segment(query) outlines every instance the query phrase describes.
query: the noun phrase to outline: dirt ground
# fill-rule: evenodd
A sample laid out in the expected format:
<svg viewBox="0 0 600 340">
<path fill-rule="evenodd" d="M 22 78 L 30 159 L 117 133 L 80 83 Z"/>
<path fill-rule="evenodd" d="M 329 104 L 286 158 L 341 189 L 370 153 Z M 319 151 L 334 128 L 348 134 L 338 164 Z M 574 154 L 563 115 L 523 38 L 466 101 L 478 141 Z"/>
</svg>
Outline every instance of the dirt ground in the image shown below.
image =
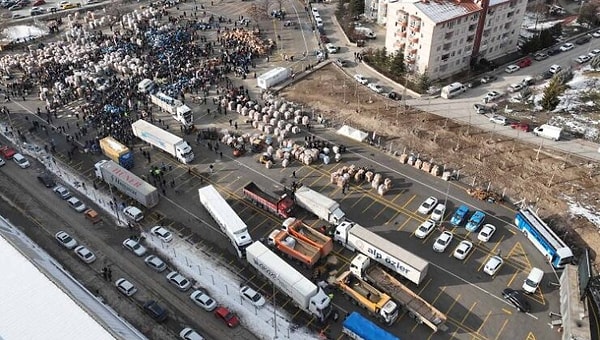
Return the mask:
<svg viewBox="0 0 600 340">
<path fill-rule="evenodd" d="M 584 246 L 590 247 L 595 258 L 594 249 L 600 249 L 600 229 L 584 218 L 569 215 L 568 202 L 576 202 L 594 212 L 600 207 L 600 166 L 574 157 L 542 149 L 538 152 L 537 146 L 522 143 L 501 135 L 483 131 L 471 126 L 462 125 L 442 117 L 409 108 L 405 110 L 402 102 L 382 98 L 344 74 L 332 63 L 282 90 L 279 94 L 288 100 L 310 106 L 337 125 L 346 124 L 382 136 L 381 145 L 399 154 L 405 152 L 419 154 L 424 161 L 431 160 L 436 164 L 443 164 L 447 169 L 460 170 L 461 181 L 485 189 L 490 185 L 491 190 L 499 194 L 504 194 L 508 201 L 515 202 L 523 200 L 539 209 L 539 213 L 574 250 L 578 256 Z"/>
</svg>

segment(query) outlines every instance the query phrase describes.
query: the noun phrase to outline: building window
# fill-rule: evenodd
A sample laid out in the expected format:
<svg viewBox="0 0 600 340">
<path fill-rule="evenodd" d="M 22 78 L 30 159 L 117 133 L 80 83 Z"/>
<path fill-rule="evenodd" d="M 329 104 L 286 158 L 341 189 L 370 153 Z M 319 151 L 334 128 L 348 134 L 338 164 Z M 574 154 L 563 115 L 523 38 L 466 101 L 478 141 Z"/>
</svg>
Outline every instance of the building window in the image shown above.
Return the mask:
<svg viewBox="0 0 600 340">
<path fill-rule="evenodd" d="M 474 35 L 470 35 L 472 36 L 468 36 L 466 42 L 467 40 L 467 43 L 473 42 L 474 38 Z"/>
<path fill-rule="evenodd" d="M 443 50 L 446 51 L 450 50 L 452 43 L 447 43 L 443 45 Z"/>
<path fill-rule="evenodd" d="M 447 70 L 447 66 L 449 65 L 445 64 L 444 65 L 440 65 L 439 70 L 439 72 L 443 73 L 444 72 Z"/>
<path fill-rule="evenodd" d="M 453 52 L 455 51 L 451 52 L 451 57 L 454 57 L 455 56 L 455 52 Z"/>
<path fill-rule="evenodd" d="M 477 26 L 477 24 L 471 24 L 470 26 L 469 24 L 468 31 L 471 32 L 472 32 L 476 30 Z"/>
<path fill-rule="evenodd" d="M 510 18 L 514 15 L 514 12 L 510 12 L 506 14 L 508 15 L 505 17 Z"/>
<path fill-rule="evenodd" d="M 440 51 L 441 50 L 441 46 L 439 44 L 437 47 L 437 51 Z"/>
<path fill-rule="evenodd" d="M 449 54 L 444 54 L 443 56 L 442 54 L 441 60 L 444 62 L 448 60 L 450 56 Z"/>
<path fill-rule="evenodd" d="M 450 32 L 446 33 L 444 38 L 445 40 L 449 40 L 452 39 L 453 33 L 454 32 Z"/>
</svg>

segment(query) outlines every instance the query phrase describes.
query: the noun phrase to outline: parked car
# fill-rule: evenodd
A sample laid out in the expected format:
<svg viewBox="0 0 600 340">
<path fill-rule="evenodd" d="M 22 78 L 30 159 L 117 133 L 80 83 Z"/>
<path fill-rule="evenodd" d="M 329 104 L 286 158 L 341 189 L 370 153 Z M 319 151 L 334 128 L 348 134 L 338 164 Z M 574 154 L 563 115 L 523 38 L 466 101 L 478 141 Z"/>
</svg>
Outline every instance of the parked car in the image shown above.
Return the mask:
<svg viewBox="0 0 600 340">
<path fill-rule="evenodd" d="M 355 74 L 354 77 L 354 79 L 358 82 L 363 85 L 367 85 L 369 83 L 367 79 L 367 78 L 360 74 Z"/>
<path fill-rule="evenodd" d="M 484 103 L 488 103 L 496 100 L 502 97 L 503 94 L 497 91 L 490 91 L 484 96 L 483 101 Z"/>
<path fill-rule="evenodd" d="M 147 250 L 138 240 L 130 238 L 127 238 L 122 244 L 124 248 L 132 252 L 139 257 L 140 257 L 146 254 Z"/>
<path fill-rule="evenodd" d="M 597 32 L 592 33 L 592 37 L 596 38 L 600 38 L 600 31 L 595 31 Z"/>
<path fill-rule="evenodd" d="M 77 241 L 64 231 L 60 231 L 55 234 L 55 238 L 59 243 L 61 246 L 65 248 L 70 250 L 75 248 L 78 244 Z"/>
<path fill-rule="evenodd" d="M 588 43 L 591 39 L 591 36 L 589 35 L 585 35 L 575 40 L 575 42 L 576 44 L 581 45 Z"/>
<path fill-rule="evenodd" d="M 57 185 L 53 190 L 53 191 L 56 195 L 64 200 L 65 200 L 71 197 L 71 195 L 68 189 L 61 185 Z"/>
<path fill-rule="evenodd" d="M 460 260 L 464 260 L 468 254 L 469 254 L 473 247 L 472 243 L 470 241 L 464 240 L 459 243 L 459 244 L 455 249 L 453 255 L 456 258 Z"/>
<path fill-rule="evenodd" d="M 423 239 L 429 235 L 435 228 L 436 225 L 434 221 L 428 219 L 419 226 L 415 232 L 415 237 L 420 238 L 418 239 Z"/>
<path fill-rule="evenodd" d="M 521 68 L 524 68 L 530 66 L 532 63 L 532 59 L 528 57 L 526 57 L 516 62 L 516 65 Z"/>
<path fill-rule="evenodd" d="M 250 302 L 253 306 L 258 307 L 263 307 L 266 302 L 263 296 L 250 287 L 245 285 L 240 288 L 240 294 L 242 298 Z"/>
<path fill-rule="evenodd" d="M 503 125 L 508 125 L 508 121 L 507 117 L 500 115 L 492 115 L 489 119 L 491 122 L 496 124 Z"/>
<path fill-rule="evenodd" d="M 123 209 L 123 213 L 127 219 L 132 220 L 130 221 L 140 222 L 144 217 L 143 212 L 138 208 L 134 206 L 128 206 Z"/>
<path fill-rule="evenodd" d="M 488 242 L 496 230 L 495 226 L 491 224 L 485 224 L 478 234 L 478 240 L 482 241 L 483 242 Z"/>
<path fill-rule="evenodd" d="M 548 58 L 548 54 L 540 52 L 539 52 L 534 55 L 534 59 L 537 61 L 541 61 L 546 59 Z"/>
<path fill-rule="evenodd" d="M 19 153 L 15 153 L 13 157 L 12 158 L 15 163 L 21 168 L 24 169 L 30 167 L 30 163 L 29 162 L 24 156 Z"/>
<path fill-rule="evenodd" d="M 498 256 L 492 256 L 487 262 L 484 267 L 484 272 L 491 276 L 494 276 L 498 271 L 503 264 L 504 262 L 502 258 Z"/>
<path fill-rule="evenodd" d="M 165 322 L 168 316 L 166 309 L 159 305 L 156 301 L 152 300 L 150 300 L 145 303 L 143 307 L 145 312 L 152 317 L 155 321 L 160 322 Z"/>
<path fill-rule="evenodd" d="M 173 271 L 166 275 L 167 280 L 181 291 L 185 292 L 186 291 L 191 287 L 192 282 L 179 273 L 175 271 Z"/>
<path fill-rule="evenodd" d="M 16 152 L 13 148 L 10 147 L 5 145 L 0 147 L 0 154 L 4 159 L 8 160 L 12 159 Z"/>
<path fill-rule="evenodd" d="M 599 55 L 600 55 L 600 49 L 594 49 L 592 50 L 588 53 L 588 56 L 593 59 L 595 57 Z"/>
<path fill-rule="evenodd" d="M 433 250 L 436 252 L 444 252 L 450 244 L 453 238 L 453 234 L 451 232 L 447 231 L 443 231 L 433 244 Z"/>
<path fill-rule="evenodd" d="M 511 84 L 507 89 L 507 91 L 512 93 L 521 91 L 522 90 L 527 87 L 525 84 L 521 83 L 513 83 L 515 84 Z"/>
<path fill-rule="evenodd" d="M 180 335 L 181 339 L 186 340 L 204 340 L 204 338 L 197 332 L 191 328 L 187 327 L 182 330 L 179 335 Z"/>
<path fill-rule="evenodd" d="M 553 56 L 558 54 L 562 51 L 561 50 L 560 48 L 554 48 L 549 50 L 548 49 L 547 53 L 549 56 Z"/>
<path fill-rule="evenodd" d="M 123 294 L 128 297 L 133 295 L 137 292 L 137 288 L 130 282 L 127 280 L 123 278 L 119 278 L 115 283 L 116 288 Z"/>
<path fill-rule="evenodd" d="M 486 75 L 481 78 L 481 83 L 488 84 L 486 83 L 490 83 L 496 80 L 498 76 L 489 74 L 490 75 Z"/>
<path fill-rule="evenodd" d="M 206 293 L 205 291 L 199 289 L 195 291 L 190 295 L 190 299 L 197 305 L 203 309 L 208 312 L 211 312 L 217 308 L 217 302 Z"/>
<path fill-rule="evenodd" d="M 368 88 L 377 93 L 381 93 L 383 92 L 383 88 L 378 84 L 374 83 L 369 83 L 367 86 Z"/>
<path fill-rule="evenodd" d="M 455 211 L 453 215 L 450 220 L 450 223 L 455 226 L 458 226 L 462 224 L 466 218 L 469 212 L 469 208 L 465 205 L 460 205 Z"/>
<path fill-rule="evenodd" d="M 30 11 L 30 15 L 32 16 L 45 14 L 46 12 L 43 8 L 39 7 L 32 7 Z"/>
<path fill-rule="evenodd" d="M 467 83 L 467 87 L 470 88 L 475 88 L 481 85 L 482 83 L 480 79 L 476 79 L 472 81 Z"/>
<path fill-rule="evenodd" d="M 529 313 L 531 310 L 530 305 L 525 295 L 521 291 L 512 289 L 511 288 L 507 288 L 503 290 L 502 295 L 506 300 L 515 306 L 518 311 L 523 312 Z"/>
<path fill-rule="evenodd" d="M 348 62 L 346 60 L 338 58 L 338 59 L 335 60 L 335 62 L 338 66 L 342 67 L 346 67 L 348 66 Z"/>
<path fill-rule="evenodd" d="M 4 159 L 0 158 L 0 167 L 5 165 L 6 163 Z"/>
<path fill-rule="evenodd" d="M 433 210 L 430 217 L 433 221 L 439 222 L 442 221 L 443 218 L 445 214 L 446 206 L 446 205 L 442 203 L 438 203 Z"/>
<path fill-rule="evenodd" d="M 325 46 L 328 53 L 333 54 L 337 53 L 339 50 L 339 48 L 333 44 L 331 43 L 327 43 Z"/>
<path fill-rule="evenodd" d="M 387 94 L 387 97 L 393 100 L 401 100 L 402 98 L 403 97 L 399 94 L 393 91 L 392 91 Z"/>
<path fill-rule="evenodd" d="M 582 64 L 586 63 L 586 62 L 590 61 L 591 58 L 587 55 L 580 55 L 582 56 L 578 56 L 575 60 L 577 63 Z"/>
<path fill-rule="evenodd" d="M 173 234 L 163 226 L 156 226 L 151 229 L 151 234 L 152 234 L 156 236 L 164 242 L 170 242 L 173 238 Z"/>
<path fill-rule="evenodd" d="M 165 271 L 167 267 L 166 263 L 159 257 L 155 255 L 149 255 L 149 256 L 145 258 L 144 263 L 148 266 L 159 273 Z"/>
<path fill-rule="evenodd" d="M 474 108 L 476 113 L 479 114 L 484 114 L 488 113 L 493 112 L 497 109 L 497 105 L 495 104 L 490 105 L 478 104 L 474 104 Z"/>
<path fill-rule="evenodd" d="M 215 309 L 215 316 L 223 321 L 228 327 L 233 328 L 238 326 L 240 322 L 239 321 L 238 317 L 234 314 L 227 308 L 222 306 L 219 307 Z"/>
<path fill-rule="evenodd" d="M 75 197 L 70 197 L 68 200 L 67 198 L 67 202 L 71 208 L 78 212 L 84 212 L 87 208 L 87 206 L 77 198 Z"/>
<path fill-rule="evenodd" d="M 532 130 L 530 125 L 526 123 L 518 122 L 514 122 L 510 124 L 511 128 L 525 132 L 529 132 Z"/>
<path fill-rule="evenodd" d="M 45 0 L 37 0 L 31 5 L 34 6 L 41 6 L 45 4 L 46 4 Z"/>
<path fill-rule="evenodd" d="M 13 5 L 9 7 L 9 11 L 15 11 L 20 10 L 24 8 L 24 6 L 20 4 L 16 4 L 14 5 Z"/>
<path fill-rule="evenodd" d="M 436 197 L 430 196 L 420 205 L 417 211 L 422 214 L 424 215 L 428 215 L 434 208 L 437 205 L 438 201 Z"/>
<path fill-rule="evenodd" d="M 37 176 L 37 179 L 47 188 L 52 188 L 56 186 L 56 184 L 52 176 L 48 173 L 44 173 L 42 174 Z"/>
<path fill-rule="evenodd" d="M 510 74 L 516 72 L 520 70 L 520 66 L 513 64 L 511 65 L 510 65 L 505 68 L 505 72 Z"/>
<path fill-rule="evenodd" d="M 548 70 L 552 75 L 556 74 L 562 70 L 561 66 L 556 64 L 552 65 L 551 65 Z"/>
<path fill-rule="evenodd" d="M 466 225 L 466 227 L 467 231 L 472 232 L 476 232 L 479 228 L 485 219 L 486 216 L 484 212 L 478 210 L 470 217 Z"/>
<path fill-rule="evenodd" d="M 574 45 L 571 43 L 566 43 L 564 44 L 560 47 L 560 51 L 563 52 L 569 51 L 570 50 L 574 48 Z"/>
<path fill-rule="evenodd" d="M 96 256 L 86 247 L 81 245 L 74 249 L 74 251 L 79 258 L 84 262 L 88 264 L 92 263 L 96 260 Z"/>
</svg>

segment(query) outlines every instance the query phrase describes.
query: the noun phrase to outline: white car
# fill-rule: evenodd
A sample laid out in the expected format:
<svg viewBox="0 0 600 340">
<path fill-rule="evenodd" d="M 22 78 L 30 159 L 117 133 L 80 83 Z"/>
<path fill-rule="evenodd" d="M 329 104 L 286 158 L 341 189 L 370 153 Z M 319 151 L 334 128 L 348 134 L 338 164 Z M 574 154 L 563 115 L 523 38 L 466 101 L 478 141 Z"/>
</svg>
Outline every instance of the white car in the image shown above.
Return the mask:
<svg viewBox="0 0 600 340">
<path fill-rule="evenodd" d="M 115 283 L 116 288 L 123 294 L 126 296 L 130 296 L 134 295 L 137 291 L 137 289 L 132 283 L 127 280 L 123 278 L 119 278 Z"/>
<path fill-rule="evenodd" d="M 561 69 L 562 69 L 560 65 L 557 65 L 555 64 L 550 66 L 549 71 L 550 73 L 555 74 L 561 71 Z"/>
<path fill-rule="evenodd" d="M 473 244 L 470 241 L 464 240 L 459 243 L 459 244 L 455 249 L 453 255 L 456 259 L 463 260 L 464 260 L 473 248 Z"/>
<path fill-rule="evenodd" d="M 501 93 L 497 91 L 491 91 L 487 93 L 483 99 L 483 102 L 486 103 L 494 101 L 502 97 L 502 93 Z"/>
<path fill-rule="evenodd" d="M 513 65 L 510 65 L 505 68 L 505 72 L 510 74 L 516 72 L 520 70 L 520 67 L 517 65 L 511 64 Z"/>
<path fill-rule="evenodd" d="M 201 290 L 196 290 L 190 295 L 190 299 L 197 305 L 203 309 L 208 312 L 211 312 L 216 309 L 217 305 L 217 302 L 206 293 L 205 291 Z"/>
<path fill-rule="evenodd" d="M 360 74 L 356 74 L 355 76 L 354 74 L 354 79 L 358 82 L 363 85 L 367 85 L 369 82 L 366 77 Z"/>
<path fill-rule="evenodd" d="M 432 221 L 441 222 L 445 214 L 446 206 L 446 205 L 442 203 L 438 203 L 433 210 L 430 217 Z"/>
<path fill-rule="evenodd" d="M 144 261 L 147 266 L 148 266 L 159 273 L 165 271 L 167 267 L 166 263 L 159 257 L 155 255 L 151 255 L 147 257 L 146 257 Z"/>
<path fill-rule="evenodd" d="M 187 291 L 191 286 L 192 282 L 179 273 L 175 271 L 173 271 L 166 275 L 167 280 L 181 291 Z"/>
<path fill-rule="evenodd" d="M 560 51 L 565 52 L 570 50 L 574 48 L 574 45 L 571 43 L 566 43 L 560 47 Z"/>
<path fill-rule="evenodd" d="M 489 119 L 491 122 L 497 124 L 502 125 L 506 125 L 508 124 L 508 120 L 505 116 L 497 115 L 492 115 Z"/>
<path fill-rule="evenodd" d="M 447 231 L 443 231 L 433 244 L 433 250 L 436 252 L 444 252 L 450 244 L 453 238 L 453 234 L 451 232 Z"/>
<path fill-rule="evenodd" d="M 96 260 L 96 256 L 87 248 L 84 246 L 79 246 L 74 249 L 77 256 L 84 262 L 88 264 L 92 263 Z"/>
<path fill-rule="evenodd" d="M 24 169 L 30 167 L 30 163 L 29 162 L 24 156 L 19 153 L 15 153 L 13 156 L 13 160 L 20 168 Z"/>
<path fill-rule="evenodd" d="M 140 222 L 144 217 L 143 212 L 138 208 L 134 206 L 128 206 L 123 209 L 123 214 L 129 219 L 136 222 Z"/>
<path fill-rule="evenodd" d="M 484 270 L 484 272 L 491 276 L 495 275 L 503 264 L 503 262 L 504 262 L 502 258 L 498 256 L 494 256 L 489 259 L 485 265 Z"/>
<path fill-rule="evenodd" d="M 248 286 L 242 286 L 240 290 L 240 293 L 243 298 L 247 300 L 251 303 L 256 307 L 262 307 L 266 302 L 262 295 L 254 290 Z"/>
<path fill-rule="evenodd" d="M 368 88 L 377 93 L 381 93 L 383 92 L 383 88 L 379 85 L 374 83 L 369 83 L 367 86 Z"/>
<path fill-rule="evenodd" d="M 591 58 L 587 55 L 582 55 L 578 57 L 577 57 L 575 61 L 580 64 L 583 64 L 589 61 L 590 61 Z"/>
<path fill-rule="evenodd" d="M 430 196 L 420 205 L 417 211 L 422 214 L 424 215 L 428 215 L 434 208 L 437 205 L 438 201 L 436 197 Z"/>
<path fill-rule="evenodd" d="M 600 31 L 595 31 L 597 32 L 592 33 L 592 37 L 596 38 L 600 38 Z"/>
<path fill-rule="evenodd" d="M 415 232 L 415 237 L 420 238 L 418 239 L 423 239 L 429 235 L 434 229 L 436 225 L 434 221 L 429 219 L 424 222 L 419 226 Z"/>
<path fill-rule="evenodd" d="M 338 52 L 339 48 L 331 43 L 327 43 L 326 46 L 327 52 L 331 54 L 334 54 Z"/>
<path fill-rule="evenodd" d="M 65 200 L 71 197 L 71 195 L 68 189 L 61 185 L 57 185 L 53 190 L 54 193 L 59 197 L 64 200 Z"/>
<path fill-rule="evenodd" d="M 129 238 L 127 238 L 122 244 L 124 248 L 129 250 L 139 257 L 140 257 L 146 254 L 147 250 L 142 244 L 141 246 L 140 241 Z"/>
<path fill-rule="evenodd" d="M 189 328 L 185 328 L 180 332 L 179 336 L 180 334 L 181 339 L 186 340 L 204 340 L 204 337 L 203 337 L 193 329 L 188 327 Z"/>
<path fill-rule="evenodd" d="M 87 208 L 86 205 L 77 198 L 75 197 L 70 197 L 67 201 L 67 202 L 71 208 L 78 212 L 83 212 L 88 209 Z"/>
<path fill-rule="evenodd" d="M 508 92 L 518 92 L 522 90 L 527 87 L 524 83 L 514 83 L 516 84 L 511 84 L 507 89 Z"/>
<path fill-rule="evenodd" d="M 0 158 L 0 166 L 4 166 L 6 163 L 4 159 Z"/>
<path fill-rule="evenodd" d="M 600 49 L 594 49 L 592 50 L 588 53 L 588 56 L 593 59 L 595 57 L 599 55 L 600 55 Z"/>
<path fill-rule="evenodd" d="M 78 244 L 76 240 L 72 238 L 69 234 L 63 231 L 60 231 L 55 234 L 55 238 L 60 244 L 62 246 L 68 249 L 74 249 L 77 245 Z"/>
<path fill-rule="evenodd" d="M 488 242 L 496 230 L 495 226 L 491 224 L 485 224 L 480 231 L 478 235 L 478 240 L 482 241 L 483 242 Z"/>
<path fill-rule="evenodd" d="M 151 229 L 151 233 L 156 236 L 164 242 L 170 242 L 173 238 L 173 234 L 163 226 L 156 226 Z"/>
</svg>

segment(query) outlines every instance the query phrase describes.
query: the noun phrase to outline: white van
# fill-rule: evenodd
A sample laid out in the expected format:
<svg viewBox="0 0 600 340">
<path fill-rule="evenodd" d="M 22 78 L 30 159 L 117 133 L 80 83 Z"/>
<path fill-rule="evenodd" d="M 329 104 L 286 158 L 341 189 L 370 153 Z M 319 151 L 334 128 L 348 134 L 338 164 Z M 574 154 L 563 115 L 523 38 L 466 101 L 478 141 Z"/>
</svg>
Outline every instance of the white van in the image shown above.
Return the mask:
<svg viewBox="0 0 600 340">
<path fill-rule="evenodd" d="M 530 272 L 527 277 L 527 278 L 524 282 L 522 287 L 525 292 L 529 294 L 534 294 L 537 289 L 539 285 L 542 280 L 544 273 L 541 269 L 534 267 Z"/>
<path fill-rule="evenodd" d="M 465 92 L 467 88 L 461 83 L 460 82 L 456 82 L 442 88 L 440 96 L 446 99 L 450 99 L 461 94 Z"/>
<path fill-rule="evenodd" d="M 376 39 L 376 35 L 370 28 L 364 27 L 355 27 L 355 32 L 358 34 L 364 35 L 366 39 Z"/>
<path fill-rule="evenodd" d="M 129 219 L 133 221 L 137 222 L 141 221 L 144 217 L 143 212 L 138 208 L 134 206 L 127 206 L 123 211 L 124 215 Z"/>
<path fill-rule="evenodd" d="M 138 92 L 143 93 L 148 93 L 153 89 L 155 85 L 153 81 L 149 79 L 146 78 L 141 81 L 140 82 L 138 85 Z"/>
</svg>

